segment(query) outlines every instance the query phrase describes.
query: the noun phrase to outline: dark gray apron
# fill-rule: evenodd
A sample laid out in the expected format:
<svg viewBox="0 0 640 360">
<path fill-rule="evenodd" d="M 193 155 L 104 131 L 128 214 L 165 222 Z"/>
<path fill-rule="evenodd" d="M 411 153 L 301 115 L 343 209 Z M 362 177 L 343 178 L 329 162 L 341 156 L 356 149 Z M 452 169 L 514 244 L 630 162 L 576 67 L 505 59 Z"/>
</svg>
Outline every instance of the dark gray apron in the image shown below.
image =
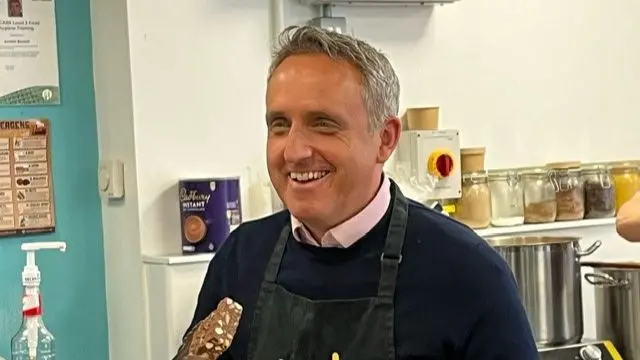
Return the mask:
<svg viewBox="0 0 640 360">
<path fill-rule="evenodd" d="M 408 201 L 392 181 L 392 205 L 391 216 L 384 251 L 381 255 L 381 271 L 377 296 L 368 298 L 315 301 L 291 293 L 276 283 L 279 268 L 291 230 L 289 224 L 283 229 L 266 268 L 265 275 L 255 309 L 248 351 L 248 360 L 332 360 L 332 353 L 338 353 L 340 360 L 395 360 L 394 335 L 394 297 L 398 271 L 402 258 L 401 254 L 405 236 L 408 210 Z"/>
</svg>

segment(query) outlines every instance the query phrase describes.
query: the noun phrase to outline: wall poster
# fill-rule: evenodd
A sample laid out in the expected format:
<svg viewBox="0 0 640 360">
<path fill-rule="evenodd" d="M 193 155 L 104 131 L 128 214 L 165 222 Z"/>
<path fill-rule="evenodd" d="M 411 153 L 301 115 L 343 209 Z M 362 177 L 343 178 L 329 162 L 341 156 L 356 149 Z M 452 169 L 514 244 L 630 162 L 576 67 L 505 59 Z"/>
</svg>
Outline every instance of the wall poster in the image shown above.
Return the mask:
<svg viewBox="0 0 640 360">
<path fill-rule="evenodd" d="M 54 0 L 0 0 L 0 106 L 50 105 L 60 103 L 58 57 L 56 31 L 55 8 Z"/>
<path fill-rule="evenodd" d="M 24 119 L 22 120 L 0 120 L 0 237 L 28 234 L 55 232 L 55 224 L 50 149 L 50 123 L 48 119 Z"/>
</svg>

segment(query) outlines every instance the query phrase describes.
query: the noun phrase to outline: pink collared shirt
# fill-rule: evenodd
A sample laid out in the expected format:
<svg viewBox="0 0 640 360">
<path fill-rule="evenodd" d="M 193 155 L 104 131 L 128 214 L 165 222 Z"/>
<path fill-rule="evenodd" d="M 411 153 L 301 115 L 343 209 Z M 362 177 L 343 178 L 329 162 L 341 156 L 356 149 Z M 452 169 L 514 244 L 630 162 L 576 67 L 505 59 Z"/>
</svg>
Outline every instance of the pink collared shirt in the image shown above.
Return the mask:
<svg viewBox="0 0 640 360">
<path fill-rule="evenodd" d="M 291 222 L 294 240 L 304 243 L 322 247 L 335 247 L 348 248 L 365 235 L 382 219 L 388 208 L 391 199 L 390 182 L 385 174 L 382 184 L 373 200 L 360 212 L 351 218 L 326 232 L 320 241 L 316 240 L 299 220 L 291 215 Z"/>
</svg>

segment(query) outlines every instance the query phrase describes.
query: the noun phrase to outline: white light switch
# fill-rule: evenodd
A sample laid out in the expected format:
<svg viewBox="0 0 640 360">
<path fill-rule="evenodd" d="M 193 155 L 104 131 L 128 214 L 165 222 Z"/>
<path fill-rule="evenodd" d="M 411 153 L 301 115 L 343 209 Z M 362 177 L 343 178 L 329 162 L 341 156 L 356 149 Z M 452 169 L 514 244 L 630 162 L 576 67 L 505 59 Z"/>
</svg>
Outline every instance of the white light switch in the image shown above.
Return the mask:
<svg viewBox="0 0 640 360">
<path fill-rule="evenodd" d="M 100 162 L 98 173 L 99 189 L 101 196 L 110 199 L 122 199 L 124 196 L 124 164 L 117 160 L 106 160 Z"/>
</svg>

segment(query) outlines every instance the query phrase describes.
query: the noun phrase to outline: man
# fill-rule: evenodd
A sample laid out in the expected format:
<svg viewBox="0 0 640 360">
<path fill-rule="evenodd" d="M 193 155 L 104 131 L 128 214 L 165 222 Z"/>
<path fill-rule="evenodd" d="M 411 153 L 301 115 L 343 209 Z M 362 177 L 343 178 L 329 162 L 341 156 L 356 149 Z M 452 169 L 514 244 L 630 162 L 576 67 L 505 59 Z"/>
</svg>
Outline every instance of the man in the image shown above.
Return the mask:
<svg viewBox="0 0 640 360">
<path fill-rule="evenodd" d="M 383 165 L 396 147 L 402 127 L 398 115 L 399 81 L 387 58 L 363 41 L 315 27 L 304 26 L 285 29 L 271 67 L 266 94 L 267 160 L 270 179 L 288 210 L 244 224 L 231 234 L 208 268 L 191 327 L 209 314 L 223 297 L 230 297 L 245 307 L 239 327 L 225 359 L 271 360 L 286 359 L 331 359 L 333 354 L 348 360 L 436 359 L 477 360 L 534 360 L 539 356 L 511 271 L 501 257 L 468 227 L 404 197 L 394 182 L 383 175 Z"/>
<path fill-rule="evenodd" d="M 631 199 L 622 205 L 616 217 L 616 228 L 619 235 L 626 240 L 633 242 L 640 242 L 640 192 L 637 192 Z"/>
<path fill-rule="evenodd" d="M 21 0 L 9 0 L 8 4 L 9 8 L 9 17 L 21 17 L 23 16 Z"/>
</svg>

